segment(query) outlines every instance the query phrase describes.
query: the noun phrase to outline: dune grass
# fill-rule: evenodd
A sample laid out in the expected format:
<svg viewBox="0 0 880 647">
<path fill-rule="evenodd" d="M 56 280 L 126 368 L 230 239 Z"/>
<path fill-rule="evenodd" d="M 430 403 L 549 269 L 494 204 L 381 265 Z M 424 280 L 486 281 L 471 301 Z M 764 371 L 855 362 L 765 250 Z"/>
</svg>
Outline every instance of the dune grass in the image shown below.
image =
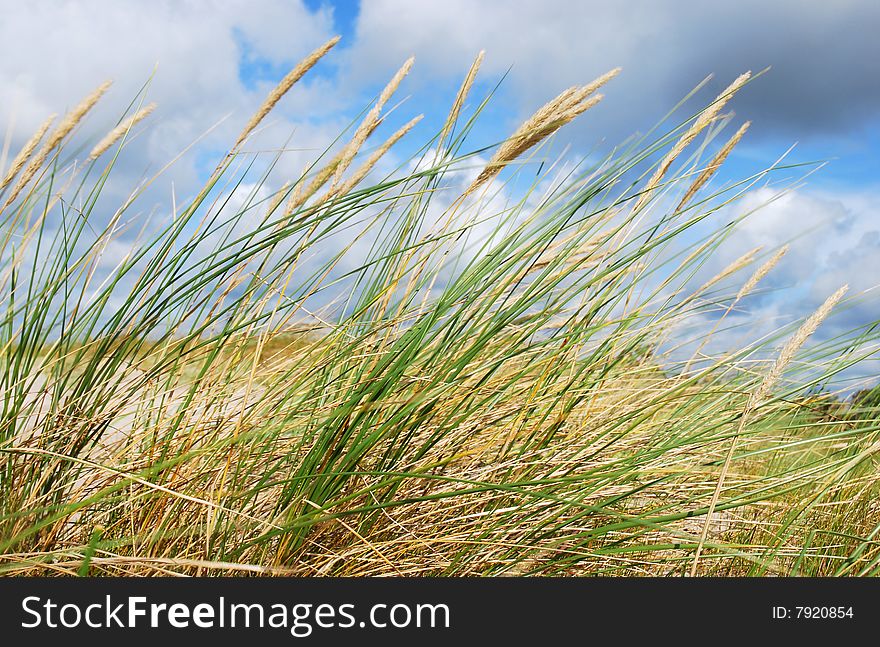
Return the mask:
<svg viewBox="0 0 880 647">
<path fill-rule="evenodd" d="M 876 397 L 843 402 L 833 395 L 837 377 L 876 349 L 875 325 L 829 336 L 813 334 L 845 302 L 838 293 L 810 320 L 792 323 L 744 347 L 710 355 L 704 342 L 685 359 L 673 351 L 687 322 L 706 321 L 704 339 L 747 317 L 740 304 L 773 269 L 775 249 L 751 253 L 708 282 L 698 280 L 737 222 L 704 228 L 742 195 L 782 166 L 715 190 L 709 178 L 739 138 L 707 162 L 704 155 L 732 120 L 723 105 L 749 78 L 745 74 L 702 111 L 567 170 L 527 163 L 554 132 L 602 99 L 595 92 L 617 72 L 553 98 L 481 164 L 483 151 L 468 150 L 468 137 L 484 103 L 468 96 L 481 59 L 476 61 L 438 134 L 391 174 L 378 174 L 379 158 L 410 129 L 406 126 L 383 145 L 370 141 L 409 61 L 339 144 L 279 190 L 269 191 L 271 161 L 242 147 L 283 94 L 334 44 L 332 40 L 284 78 L 200 190 L 151 232 L 128 242 L 122 257 L 113 244 L 127 228 L 141 228 L 137 190 L 111 214 L 101 199 L 129 132 L 149 110 L 134 103 L 107 140 L 68 155 L 70 134 L 102 92 L 98 92 L 22 152 L 0 194 L 0 573 L 35 575 L 283 574 L 288 575 L 873 575 L 880 569 L 877 453 L 880 447 Z"/>
</svg>

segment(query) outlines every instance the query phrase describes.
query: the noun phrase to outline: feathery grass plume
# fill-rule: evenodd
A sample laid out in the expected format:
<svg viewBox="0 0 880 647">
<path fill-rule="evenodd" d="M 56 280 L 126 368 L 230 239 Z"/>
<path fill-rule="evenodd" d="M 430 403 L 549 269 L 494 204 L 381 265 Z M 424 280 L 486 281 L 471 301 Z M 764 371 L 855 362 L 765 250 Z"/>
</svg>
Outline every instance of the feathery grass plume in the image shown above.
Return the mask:
<svg viewBox="0 0 880 647">
<path fill-rule="evenodd" d="M 339 162 L 335 170 L 331 184 L 331 191 L 339 182 L 343 174 L 359 150 L 378 124 L 381 111 L 384 106 L 398 88 L 400 84 L 410 71 L 415 61 L 414 57 L 410 57 L 395 74 L 383 90 L 376 103 L 364 119 L 356 131 L 348 145 L 342 150 Z"/>
<path fill-rule="evenodd" d="M 787 244 L 782 247 L 769 259 L 758 268 L 738 292 L 735 298 L 735 302 L 739 301 L 751 292 L 757 285 L 778 263 L 789 250 L 789 246 Z"/>
<path fill-rule="evenodd" d="M 335 36 L 313 51 L 287 74 L 268 95 L 261 106 L 254 114 L 244 127 L 231 150 L 230 155 L 234 153 L 280 100 L 290 89 L 299 80 L 331 49 L 339 42 L 341 36 Z"/>
<path fill-rule="evenodd" d="M 304 204 L 323 187 L 349 155 L 348 150 L 352 143 L 351 141 L 340 149 L 332 159 L 313 176 L 307 185 L 303 188 L 302 180 L 296 184 L 286 207 L 286 214 L 289 215 Z M 383 120 L 378 119 L 370 121 L 361 142 L 362 143 L 368 139 Z M 367 124 L 366 118 L 361 125 Z M 359 151 L 356 147 L 354 154 Z"/>
<path fill-rule="evenodd" d="M 156 107 L 156 103 L 151 103 L 123 121 L 118 126 L 112 130 L 94 146 L 89 155 L 86 161 L 92 161 L 98 158 L 112 146 L 117 141 L 128 133 L 131 128 L 145 118 L 154 111 Z"/>
<path fill-rule="evenodd" d="M 267 213 L 273 213 L 279 206 L 290 188 L 290 182 L 285 182 L 281 188 L 276 192 L 276 194 L 270 202 L 267 209 Z"/>
<path fill-rule="evenodd" d="M 687 374 L 693 362 L 715 333 L 721 324 L 727 316 L 745 296 L 751 293 L 758 284 L 778 263 L 787 252 L 789 248 L 789 245 L 784 245 L 769 259 L 760 266 L 741 287 L 734 299 L 721 316 L 715 323 L 709 333 L 704 336 L 697 348 L 692 354 L 682 371 L 683 374 Z"/>
<path fill-rule="evenodd" d="M 604 95 L 589 96 L 600 86 L 615 76 L 619 72 L 618 68 L 603 75 L 589 85 L 569 88 L 539 109 L 514 132 L 498 149 L 483 170 L 463 194 L 465 198 L 498 175 L 505 166 L 587 110 L 600 102 Z"/>
<path fill-rule="evenodd" d="M 733 261 L 697 289 L 682 302 L 681 306 L 685 305 L 701 294 L 741 269 L 751 263 L 754 258 L 761 250 L 761 245 L 748 251 Z"/>
<path fill-rule="evenodd" d="M 585 86 L 568 88 L 539 109 L 514 132 L 499 148 L 484 169 L 462 196 L 467 196 L 499 174 L 504 167 L 541 141 L 602 100 L 603 95 L 591 96 L 609 81 L 618 75 L 622 68 L 617 67 L 607 72 Z"/>
<path fill-rule="evenodd" d="M 363 164 L 353 173 L 351 177 L 340 186 L 335 189 L 329 190 L 327 193 L 319 202 L 323 202 L 338 195 L 344 195 L 350 191 L 361 182 L 377 163 L 388 151 L 393 146 L 402 138 L 418 123 L 423 119 L 423 115 L 419 115 L 408 122 L 389 137 L 377 150 L 373 152 Z"/>
<path fill-rule="evenodd" d="M 674 161 L 681 153 L 716 117 L 726 104 L 733 96 L 751 77 L 751 72 L 745 72 L 734 80 L 722 93 L 718 95 L 713 103 L 704 110 L 664 157 L 652 176 L 643 189 L 633 211 L 636 212 L 650 200 L 653 192 L 657 187 Z"/>
<path fill-rule="evenodd" d="M 438 148 L 442 149 L 445 141 L 450 134 L 459 116 L 465 101 L 472 87 L 485 55 L 485 50 L 481 50 L 473 62 L 460 87 L 438 138 Z"/>
<path fill-rule="evenodd" d="M 702 172 L 691 185 L 675 210 L 681 210 L 691 199 L 705 184 L 720 167 L 744 135 L 752 123 L 747 120 L 725 144 L 714 157 L 710 163 Z"/>
<path fill-rule="evenodd" d="M 775 361 L 758 386 L 750 396 L 740 419 L 737 431 L 732 438 L 711 499 L 707 510 L 706 517 L 690 571 L 692 577 L 696 575 L 700 557 L 707 538 L 713 515 L 732 461 L 738 438 L 742 433 L 751 413 L 764 402 L 800 348 L 826 318 L 848 290 L 846 283 L 827 299 L 799 328 L 783 348 Z"/>
<path fill-rule="evenodd" d="M 54 114 L 49 117 L 46 120 L 22 148 L 13 160 L 9 169 L 0 184 L 0 190 L 8 186 L 21 169 L 23 168 L 56 117 Z"/>
<path fill-rule="evenodd" d="M 49 136 L 37 155 L 32 159 L 23 172 L 0 211 L 5 210 L 16 198 L 37 172 L 52 152 L 94 106 L 112 84 L 112 81 L 105 81 L 64 117 L 57 127 Z"/>
<path fill-rule="evenodd" d="M 297 209 L 307 202 L 309 198 L 313 195 L 330 179 L 341 160 L 342 156 L 341 149 L 333 158 L 312 177 L 308 184 L 303 189 L 303 180 L 305 180 L 305 176 L 297 183 L 289 199 L 285 209 L 285 214 L 290 215 Z"/>
<path fill-rule="evenodd" d="M 52 150 L 61 143 L 61 142 L 95 105 L 106 92 L 112 84 L 110 80 L 104 82 L 71 111 L 64 118 L 55 131 L 51 133 L 44 147 L 47 152 Z"/>
<path fill-rule="evenodd" d="M 601 75 L 589 83 L 582 87 L 583 96 L 589 96 L 605 85 L 619 75 L 622 70 L 622 67 L 616 67 Z"/>
<path fill-rule="evenodd" d="M 719 272 L 679 302 L 677 309 L 681 312 L 687 312 L 686 308 L 699 296 L 712 287 L 751 263 L 754 258 L 762 248 L 758 246 L 748 251 L 730 263 Z M 682 264 L 683 268 L 689 266 L 695 259 L 699 258 L 712 242 L 710 238 L 692 252 Z M 690 366 L 696 353 L 696 351 L 686 364 L 682 372 L 686 373 Z M 683 285 L 680 290 L 684 289 Z"/>
<path fill-rule="evenodd" d="M 751 408 L 758 406 L 776 385 L 785 369 L 791 362 L 797 352 L 825 319 L 836 305 L 848 291 L 848 285 L 844 285 L 833 294 L 808 318 L 791 339 L 783 348 L 773 365 L 751 398 Z"/>
</svg>

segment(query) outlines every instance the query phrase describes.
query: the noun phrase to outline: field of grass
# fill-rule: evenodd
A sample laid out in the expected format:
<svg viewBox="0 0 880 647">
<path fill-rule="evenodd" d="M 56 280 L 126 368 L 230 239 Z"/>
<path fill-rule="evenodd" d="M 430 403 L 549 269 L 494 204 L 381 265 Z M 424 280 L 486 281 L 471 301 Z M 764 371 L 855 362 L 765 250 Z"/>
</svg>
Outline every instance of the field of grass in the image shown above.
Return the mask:
<svg viewBox="0 0 880 647">
<path fill-rule="evenodd" d="M 748 125 L 735 131 L 724 104 L 750 77 L 741 77 L 704 109 L 572 168 L 538 164 L 550 136 L 594 105 L 617 71 L 551 100 L 504 142 L 488 150 L 469 150 L 468 137 L 486 100 L 470 96 L 478 58 L 438 134 L 392 174 L 379 175 L 376 164 L 413 123 L 378 145 L 371 138 L 410 61 L 332 148 L 301 176 L 268 194 L 267 179 L 276 161 L 243 146 L 284 93 L 334 44 L 332 40 L 284 78 L 204 185 L 154 228 L 146 226 L 137 199 L 146 184 L 108 213 L 103 195 L 125 143 L 149 111 L 137 100 L 110 135 L 88 152 L 66 145 L 106 86 L 38 135 L 0 171 L 0 568 L 5 575 L 480 575 L 871 575 L 880 572 L 880 406 L 872 393 L 844 401 L 838 377 L 877 351 L 875 325 L 830 336 L 816 333 L 846 302 L 843 286 L 813 315 L 725 353 L 708 353 L 715 335 L 749 315 L 743 305 L 786 250 L 754 250 L 706 282 L 698 277 L 737 225 L 718 214 L 783 167 L 716 188 L 712 176 Z M 688 322 L 709 320 L 696 348 L 679 343 Z M 505 185 L 517 196 L 498 206 Z"/>
</svg>

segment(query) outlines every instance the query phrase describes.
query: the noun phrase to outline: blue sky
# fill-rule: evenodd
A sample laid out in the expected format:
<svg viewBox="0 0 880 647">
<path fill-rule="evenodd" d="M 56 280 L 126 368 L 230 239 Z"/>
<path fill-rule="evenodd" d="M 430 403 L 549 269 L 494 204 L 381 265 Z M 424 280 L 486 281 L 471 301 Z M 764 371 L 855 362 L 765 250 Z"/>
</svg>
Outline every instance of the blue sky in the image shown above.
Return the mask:
<svg viewBox="0 0 880 647">
<path fill-rule="evenodd" d="M 780 49 L 795 50 L 799 47 L 825 49 L 823 56 L 844 48 L 831 28 L 824 43 L 821 22 L 826 13 L 815 3 L 776 3 L 786 9 L 781 14 L 788 22 L 795 11 L 808 14 L 816 9 L 816 25 L 805 24 L 800 34 L 788 24 L 760 25 L 768 17 L 747 2 L 742 5 L 745 29 L 740 26 L 742 51 L 724 51 L 726 68 L 735 70 L 738 55 L 744 60 L 741 69 L 771 67 L 750 90 L 752 95 L 745 108 L 757 106 L 772 118 L 764 125 L 758 117 L 753 124 L 751 138 L 731 160 L 725 172 L 733 177 L 742 176 L 795 143 L 797 161 L 828 161 L 823 171 L 811 179 L 812 186 L 841 190 L 870 186 L 880 181 L 880 111 L 875 90 L 868 99 L 874 105 L 859 111 L 854 120 L 841 124 L 837 112 L 852 99 L 847 90 L 835 91 L 833 83 L 821 78 L 822 69 L 811 73 L 812 59 L 800 52 L 803 62 L 799 67 L 786 57 L 782 70 L 775 69 L 779 64 L 770 50 L 763 58 L 744 55 L 752 45 L 750 37 L 772 38 Z M 332 29 L 343 37 L 339 50 L 357 58 L 364 39 L 360 37 L 361 3 L 356 0 L 304 0 L 308 11 L 329 13 Z M 875 85 L 880 73 L 878 46 L 856 38 L 852 49 L 837 56 L 842 67 L 833 73 L 863 80 L 852 85 Z M 415 111 L 440 115 L 455 89 L 449 72 L 439 73 L 436 64 L 432 72 L 443 80 L 441 84 L 421 85 L 408 101 Z M 245 53 L 240 71 L 244 86 L 254 88 L 257 81 L 278 80 L 286 71 L 288 66 L 265 58 L 251 59 Z M 869 2 L 853 3 L 844 2 L 839 5 L 844 17 L 838 21 L 844 29 L 866 31 L 880 15 Z M 786 118 L 786 109 L 801 113 L 798 102 L 817 103 L 817 95 L 834 108 L 826 121 L 816 114 Z M 419 3 L 377 2 L 366 4 L 371 17 L 386 10 L 389 38 L 394 38 L 395 10 L 407 4 L 418 7 Z M 481 132 L 488 142 L 503 137 L 509 125 L 504 123 L 504 114 L 481 123 Z M 780 95 L 780 76 L 789 74 L 798 77 L 813 77 L 813 83 L 800 83 L 788 103 Z M 655 113 L 645 111 L 646 122 L 614 124 L 614 134 L 620 136 L 648 125 L 668 106 L 658 103 Z M 689 3 L 660 2 L 667 13 L 677 17 L 687 13 Z M 717 23 L 709 20 L 696 21 L 695 29 L 717 31 L 726 29 L 720 18 Z M 582 133 L 584 147 L 589 147 L 605 134 L 598 132 Z M 484 3 L 487 17 L 504 12 L 502 3 Z M 339 79 L 338 69 L 328 65 L 316 71 L 330 79 Z M 513 123 L 525 110 L 510 111 L 507 105 L 507 118 Z M 517 55 L 508 60 L 512 76 L 517 77 Z M 510 102 L 508 87 L 499 89 L 499 101 Z M 473 53 L 483 47 L 477 34 L 471 37 Z M 429 118 L 423 127 L 426 133 L 434 125 Z M 719 89 L 724 79 L 719 79 L 709 85 Z M 609 54 L 606 66 L 613 66 L 616 60 Z M 460 58 L 462 47 L 458 43 L 454 56 Z M 692 52 L 696 58 L 701 54 L 696 44 Z M 506 70 L 499 68 L 493 82 Z M 644 7 L 642 2 L 634 2 L 632 7 Z M 373 25 L 376 19 L 369 17 L 364 19 Z M 536 26 L 531 23 L 521 25 L 525 29 Z M 454 15 L 456 2 L 447 13 Z M 247 51 L 248 43 L 242 39 L 243 48 Z M 590 9 L 591 2 L 579 3 Z M 673 55 L 670 66 L 678 62 Z M 374 81 L 373 90 L 382 85 Z M 698 75 L 689 79 L 696 84 Z M 546 13 L 553 10 L 551 2 Z M 534 6 L 541 3 L 525 2 Z"/>
<path fill-rule="evenodd" d="M 750 119 L 754 125 L 714 182 L 716 186 L 764 168 L 794 144 L 790 161 L 828 160 L 806 183 L 762 211 L 737 231 L 716 264 L 720 266 L 756 244 L 770 251 L 801 234 L 775 276 L 774 287 L 792 287 L 790 295 L 756 303 L 757 315 L 774 325 L 807 312 L 844 281 L 862 302 L 838 322 L 849 326 L 880 317 L 876 295 L 880 272 L 880 131 L 880 4 L 872 0 L 840 0 L 831 4 L 798 0 L 740 0 L 734 4 L 696 0 L 633 0 L 611 3 L 597 0 L 423 1 L 246 0 L 122 3 L 103 0 L 13 2 L 4 0 L 0 37 L 0 124 L 5 125 L 10 150 L 17 150 L 50 112 L 62 112 L 106 78 L 115 79 L 114 89 L 78 135 L 98 139 L 154 70 L 148 97 L 160 106 L 122 159 L 115 185 L 122 193 L 149 169 L 155 170 L 213 126 L 212 131 L 173 168 L 174 192 L 185 195 L 229 144 L 273 84 L 310 50 L 336 33 L 344 37 L 339 46 L 284 98 L 255 146 L 276 147 L 292 133 L 291 146 L 270 181 L 294 177 L 356 116 L 410 54 L 417 62 L 396 97 L 406 99 L 383 127 L 385 134 L 420 112 L 427 118 L 387 159 L 386 170 L 401 162 L 436 129 L 473 57 L 483 48 L 487 53 L 473 97 L 483 96 L 504 79 L 472 138 L 474 148 L 501 140 L 539 105 L 569 86 L 586 82 L 615 66 L 624 70 L 605 90 L 606 100 L 557 135 L 558 150 L 568 143 L 572 160 L 593 150 L 605 150 L 652 126 L 708 73 L 715 76 L 677 115 L 682 119 L 699 109 L 742 71 L 771 69 L 746 87 L 733 102 L 733 126 Z M 150 194 L 144 211 L 167 211 L 171 188 L 163 184 Z M 741 208 L 752 208 L 773 196 L 763 188 L 746 197 Z"/>
</svg>

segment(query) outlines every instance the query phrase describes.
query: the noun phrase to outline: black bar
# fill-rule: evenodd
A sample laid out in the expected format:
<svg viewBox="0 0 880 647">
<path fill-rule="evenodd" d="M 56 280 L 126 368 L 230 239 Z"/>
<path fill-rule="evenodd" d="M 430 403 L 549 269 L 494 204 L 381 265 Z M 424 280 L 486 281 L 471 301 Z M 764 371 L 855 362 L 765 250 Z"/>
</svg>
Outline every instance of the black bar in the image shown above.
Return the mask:
<svg viewBox="0 0 880 647">
<path fill-rule="evenodd" d="M 880 609 L 880 586 L 873 579 L 818 579 L 784 578 L 741 579 L 631 578 L 550 579 L 532 578 L 466 579 L 365 579 L 201 578 L 182 579 L 44 578 L 0 578 L 0 641 L 8 645 L 64 644 L 63 640 L 76 639 L 76 644 L 127 646 L 142 640 L 165 645 L 188 644 L 194 639 L 255 639 L 260 646 L 280 644 L 339 644 L 342 640 L 378 642 L 383 645 L 480 645 L 486 636 L 510 646 L 578 636 L 580 645 L 596 641 L 610 633 L 622 640 L 656 641 L 681 640 L 688 644 L 702 644 L 719 639 L 761 641 L 773 636 L 833 636 L 836 642 L 875 627 Z M 261 604 L 263 609 L 235 610 L 236 627 L 231 627 L 229 614 L 232 604 Z M 117 627 L 128 622 L 129 596 L 147 598 L 135 603 L 134 627 Z M 197 619 L 213 628 L 196 627 L 193 613 L 197 604 L 210 605 L 213 615 L 203 606 Z M 171 604 L 179 604 L 174 620 L 186 628 L 173 628 L 166 613 Z M 78 605 L 64 610 L 64 622 L 72 625 L 80 612 L 79 627 L 60 627 L 62 605 Z M 112 628 L 92 628 L 85 626 L 85 610 L 92 604 L 89 619 L 93 624 L 110 624 Z M 270 628 L 267 620 L 274 611 L 276 624 L 286 617 L 286 627 Z M 150 627 L 153 605 L 167 605 L 155 611 L 157 627 Z M 444 626 L 445 612 L 440 605 L 447 605 L 449 627 Z M 298 631 L 303 637 L 290 635 L 294 623 Z M 420 613 L 422 626 L 416 627 L 415 614 Z M 253 625 L 244 628 L 245 614 Z M 39 621 L 39 627 L 22 627 Z M 388 627 L 374 627 L 371 620 Z M 50 629 L 46 621 L 60 626 Z"/>
</svg>

